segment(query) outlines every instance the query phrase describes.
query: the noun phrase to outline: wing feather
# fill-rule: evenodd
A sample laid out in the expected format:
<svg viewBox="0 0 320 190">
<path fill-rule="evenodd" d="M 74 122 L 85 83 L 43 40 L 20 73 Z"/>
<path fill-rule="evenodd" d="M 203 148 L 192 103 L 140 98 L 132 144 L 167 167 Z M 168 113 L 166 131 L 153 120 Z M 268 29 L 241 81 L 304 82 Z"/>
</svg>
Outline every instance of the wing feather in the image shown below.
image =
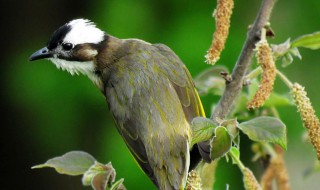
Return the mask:
<svg viewBox="0 0 320 190">
<path fill-rule="evenodd" d="M 118 131 L 124 139 L 129 149 L 143 170 L 152 180 L 159 189 L 180 189 L 185 184 L 189 165 L 190 121 L 197 116 L 204 116 L 204 112 L 199 97 L 195 88 L 191 77 L 184 65 L 180 60 L 170 49 L 163 45 L 153 45 L 133 40 L 124 45 L 123 50 L 128 51 L 127 55 L 118 60 L 113 67 L 108 68 L 108 75 L 104 81 L 105 87 L 105 94 L 110 110 L 113 114 Z"/>
<path fill-rule="evenodd" d="M 165 45 L 161 44 L 155 44 L 154 46 L 158 48 L 164 56 L 169 59 L 168 63 L 178 63 L 176 64 L 170 64 L 165 67 L 170 68 L 168 73 L 170 79 L 174 85 L 182 105 L 183 105 L 183 109 L 189 123 L 191 123 L 192 119 L 197 116 L 206 117 L 200 98 L 196 89 L 191 75 L 185 66 L 178 57 L 170 48 Z M 198 147 L 194 147 L 194 149 L 198 149 L 201 156 L 195 155 L 191 157 L 192 161 L 191 162 L 193 165 L 198 163 L 200 158 L 202 158 L 207 162 L 211 162 L 210 153 L 210 145 L 209 141 L 197 143 Z M 180 65 L 179 69 L 173 67 L 177 66 L 175 65 Z M 192 153 L 199 154 L 197 150 Z"/>
</svg>

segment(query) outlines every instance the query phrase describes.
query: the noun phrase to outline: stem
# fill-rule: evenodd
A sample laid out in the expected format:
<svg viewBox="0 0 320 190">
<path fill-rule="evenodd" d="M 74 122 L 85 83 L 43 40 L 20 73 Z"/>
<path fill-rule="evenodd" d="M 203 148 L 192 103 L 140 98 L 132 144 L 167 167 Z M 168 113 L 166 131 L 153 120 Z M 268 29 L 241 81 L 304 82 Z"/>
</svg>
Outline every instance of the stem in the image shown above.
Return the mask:
<svg viewBox="0 0 320 190">
<path fill-rule="evenodd" d="M 245 168 L 246 168 L 238 157 L 231 151 L 228 152 L 228 153 L 233 159 L 236 163 L 242 172 Z"/>
<path fill-rule="evenodd" d="M 220 100 L 216 108 L 212 114 L 211 119 L 215 121 L 218 119 L 224 119 L 230 111 L 233 105 L 236 98 L 240 93 L 242 89 L 243 81 L 248 68 L 250 66 L 251 62 L 254 52 L 255 45 L 260 39 L 261 29 L 268 23 L 274 4 L 276 0 L 263 0 L 260 9 L 253 26 L 248 33 L 247 38 L 243 47 L 241 53 L 233 70 L 232 75 L 232 82 L 227 82 L 225 91 Z"/>
<path fill-rule="evenodd" d="M 277 72 L 277 74 L 284 83 L 291 89 L 293 85 L 291 81 L 281 72 L 279 70 L 275 71 Z"/>
<path fill-rule="evenodd" d="M 255 78 L 262 73 L 262 69 L 261 66 L 258 66 L 257 68 L 253 70 L 247 75 L 246 76 L 245 78 L 248 80 L 253 80 L 251 79 Z"/>
<path fill-rule="evenodd" d="M 279 118 L 280 118 L 280 116 L 277 109 L 275 109 L 277 108 L 273 106 L 269 109 L 271 109 L 271 112 L 274 117 Z"/>
</svg>

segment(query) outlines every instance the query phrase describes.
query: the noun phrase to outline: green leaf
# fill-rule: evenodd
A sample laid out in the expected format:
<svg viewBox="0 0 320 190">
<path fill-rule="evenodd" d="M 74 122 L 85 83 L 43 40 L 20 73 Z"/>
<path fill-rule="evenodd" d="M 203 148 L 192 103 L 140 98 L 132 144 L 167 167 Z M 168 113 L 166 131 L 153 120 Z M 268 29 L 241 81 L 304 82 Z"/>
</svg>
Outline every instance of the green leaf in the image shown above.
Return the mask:
<svg viewBox="0 0 320 190">
<path fill-rule="evenodd" d="M 115 181 L 116 173 L 111 163 L 109 163 L 105 165 L 98 162 L 94 162 L 96 163 L 90 167 L 84 174 L 82 178 L 82 181 L 83 185 L 87 186 L 91 185 L 94 190 L 105 190 L 108 185 L 111 186 L 111 184 Z"/>
<path fill-rule="evenodd" d="M 287 94 L 279 94 L 275 92 L 273 92 L 269 97 L 267 101 L 265 102 L 264 106 L 267 107 L 274 107 L 285 106 L 289 106 L 293 105 L 293 104 L 290 98 Z"/>
<path fill-rule="evenodd" d="M 291 48 L 289 52 L 290 54 L 300 59 L 301 61 L 302 57 L 298 49 L 299 48 L 294 47 L 296 48 Z"/>
<path fill-rule="evenodd" d="M 293 56 L 289 53 L 288 53 L 284 55 L 281 60 L 282 64 L 282 67 L 287 67 L 289 65 L 293 62 Z"/>
<path fill-rule="evenodd" d="M 197 117 L 193 119 L 191 123 L 192 133 L 193 135 L 191 144 L 193 145 L 199 142 L 205 141 L 209 139 L 213 136 L 214 132 L 214 128 L 216 127 L 213 121 L 207 118 L 199 117 Z"/>
<path fill-rule="evenodd" d="M 240 161 L 240 153 L 239 149 L 235 147 L 231 147 L 230 152 L 233 156 L 231 156 L 232 160 L 233 165 L 234 164 L 237 164 L 238 162 L 239 159 Z M 234 156 L 236 157 L 233 157 Z"/>
<path fill-rule="evenodd" d="M 74 176 L 76 175 L 80 175 L 86 172 L 95 162 L 95 158 L 89 154 L 85 152 L 79 151 L 71 151 L 59 157 L 56 157 L 48 160 L 46 163 L 34 166 L 31 168 L 34 169 L 48 167 L 54 168 L 57 172 L 61 174 L 65 174 Z"/>
<path fill-rule="evenodd" d="M 238 135 L 239 131 L 237 127 L 238 123 L 239 124 L 237 120 L 235 119 L 231 119 L 223 121 L 220 125 L 225 127 L 228 131 L 228 133 L 233 137 L 231 138 L 235 138 Z"/>
<path fill-rule="evenodd" d="M 320 33 L 319 31 L 311 34 L 304 35 L 298 38 L 291 43 L 291 47 L 301 47 L 308 48 L 314 50 L 319 49 L 320 47 Z"/>
<path fill-rule="evenodd" d="M 197 76 L 194 79 L 195 84 L 198 90 L 200 95 L 203 95 L 211 93 L 215 95 L 220 95 L 223 93 L 225 85 L 225 80 L 222 78 L 220 73 L 223 72 L 228 72 L 227 68 L 223 66 L 214 66 L 216 67 L 211 67 L 202 72 Z"/>
<path fill-rule="evenodd" d="M 232 142 L 232 139 L 228 131 L 225 127 L 220 126 L 215 129 L 215 135 L 212 139 L 210 143 L 211 150 L 210 151 L 210 158 L 213 160 L 222 157 L 230 150 Z"/>
<path fill-rule="evenodd" d="M 114 183 L 110 189 L 111 190 L 126 190 L 125 186 L 123 184 L 124 179 L 123 178 L 119 180 Z"/>
<path fill-rule="evenodd" d="M 237 120 L 238 119 L 231 119 L 223 121 L 220 125 L 225 127 L 228 131 L 229 135 L 231 136 L 232 140 L 234 146 L 239 147 L 240 145 L 240 141 L 239 130 L 237 126 L 239 124 Z"/>
<path fill-rule="evenodd" d="M 286 127 L 284 123 L 280 120 L 278 118 L 265 116 L 261 116 L 245 122 L 239 124 L 238 127 L 244 133 L 252 140 L 260 142 L 270 142 L 275 143 L 286 149 L 287 143 L 286 131 Z"/>
<path fill-rule="evenodd" d="M 283 56 L 289 52 L 291 44 L 290 39 L 290 38 L 288 39 L 284 42 L 280 44 L 272 44 L 271 46 L 273 54 L 275 57 L 279 57 Z"/>
<path fill-rule="evenodd" d="M 281 58 L 282 66 L 285 67 L 289 65 L 293 62 L 293 57 L 298 57 L 299 59 L 303 59 L 302 58 L 299 51 L 297 47 L 292 47 L 291 44 L 290 39 L 289 39 L 284 42 L 284 43 L 276 45 L 272 44 L 271 47 L 272 47 L 273 55 L 277 58 Z"/>
</svg>

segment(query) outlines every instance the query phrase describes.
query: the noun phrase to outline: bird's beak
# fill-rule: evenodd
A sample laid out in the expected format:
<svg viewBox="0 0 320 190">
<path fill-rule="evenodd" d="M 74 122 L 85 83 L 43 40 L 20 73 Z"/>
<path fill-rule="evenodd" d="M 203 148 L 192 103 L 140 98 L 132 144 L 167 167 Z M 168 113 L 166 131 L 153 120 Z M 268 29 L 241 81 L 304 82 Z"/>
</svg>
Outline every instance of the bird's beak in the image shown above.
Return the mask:
<svg viewBox="0 0 320 190">
<path fill-rule="evenodd" d="M 32 61 L 40 59 L 49 58 L 53 56 L 51 52 L 49 51 L 47 47 L 45 47 L 41 49 L 32 54 L 29 58 L 29 61 Z"/>
</svg>

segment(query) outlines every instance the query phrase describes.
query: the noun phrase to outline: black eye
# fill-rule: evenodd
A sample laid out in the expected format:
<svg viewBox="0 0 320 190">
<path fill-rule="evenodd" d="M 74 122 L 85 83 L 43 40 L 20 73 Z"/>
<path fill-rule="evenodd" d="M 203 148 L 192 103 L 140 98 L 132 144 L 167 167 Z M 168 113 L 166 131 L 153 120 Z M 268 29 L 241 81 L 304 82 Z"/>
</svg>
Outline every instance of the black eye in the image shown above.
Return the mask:
<svg viewBox="0 0 320 190">
<path fill-rule="evenodd" d="M 69 51 L 73 48 L 73 44 L 71 43 L 62 43 L 62 46 L 63 50 L 68 51 Z"/>
</svg>

